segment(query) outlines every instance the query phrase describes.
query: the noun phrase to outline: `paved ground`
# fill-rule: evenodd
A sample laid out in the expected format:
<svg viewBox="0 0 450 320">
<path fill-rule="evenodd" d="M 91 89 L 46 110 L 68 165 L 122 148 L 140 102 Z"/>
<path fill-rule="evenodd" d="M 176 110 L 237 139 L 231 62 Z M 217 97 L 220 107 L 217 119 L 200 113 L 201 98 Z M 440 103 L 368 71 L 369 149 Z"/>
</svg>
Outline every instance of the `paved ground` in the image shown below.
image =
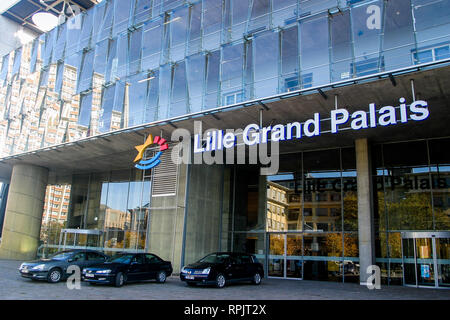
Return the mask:
<svg viewBox="0 0 450 320">
<path fill-rule="evenodd" d="M 40 281 L 37 282 L 22 278 L 17 271 L 21 262 L 0 260 L 0 300 L 11 299 L 43 299 L 48 300 L 61 299 L 81 300 L 90 299 L 101 300 L 114 299 L 179 300 L 312 300 L 345 300 L 352 299 L 375 300 L 381 299 L 386 300 L 404 299 L 409 300 L 413 299 L 450 300 L 450 290 L 408 288 L 399 286 L 383 287 L 379 290 L 371 290 L 357 284 L 347 284 L 328 282 L 267 279 L 259 286 L 245 283 L 227 286 L 223 290 L 209 287 L 189 287 L 177 277 L 170 277 L 165 284 L 158 284 L 152 281 L 126 285 L 120 288 L 109 286 L 93 286 L 82 282 L 80 290 L 68 290 L 65 282 L 53 284 Z"/>
</svg>

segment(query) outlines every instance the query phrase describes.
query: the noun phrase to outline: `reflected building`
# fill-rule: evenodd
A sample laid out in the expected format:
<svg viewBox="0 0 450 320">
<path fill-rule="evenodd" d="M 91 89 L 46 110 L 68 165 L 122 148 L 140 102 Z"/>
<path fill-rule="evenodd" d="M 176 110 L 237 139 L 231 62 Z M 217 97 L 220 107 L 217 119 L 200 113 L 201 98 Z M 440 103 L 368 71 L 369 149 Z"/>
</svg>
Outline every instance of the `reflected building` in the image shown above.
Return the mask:
<svg viewBox="0 0 450 320">
<path fill-rule="evenodd" d="M 118 251 L 152 252 L 172 262 L 175 271 L 213 251 L 243 251 L 256 255 L 263 263 L 268 277 L 366 283 L 368 266 L 379 265 L 382 283 L 429 287 L 449 287 L 450 192 L 449 115 L 447 110 L 450 57 L 450 0 L 282 0 L 194 0 L 105 0 L 0 58 L 0 180 L 5 183 L 0 195 L 5 210 L 0 258 L 29 259 L 65 248 L 89 247 L 111 254 Z M 181 149 L 181 140 L 200 149 L 212 141 L 205 134 L 200 142 L 192 138 L 199 131 L 195 121 L 202 121 L 202 133 L 210 128 L 222 131 L 242 129 L 251 124 L 268 129 L 268 142 L 279 142 L 278 149 L 268 152 L 279 160 L 275 172 L 262 174 L 271 164 L 255 159 L 243 145 L 202 152 Z M 143 162 L 160 156 L 158 165 L 144 170 L 135 166 L 136 146 L 142 146 L 150 136 L 168 144 L 166 151 L 153 143 L 144 153 Z M 284 137 L 276 137 L 277 126 L 293 125 Z M 255 143 L 254 148 L 273 147 L 272 143 Z M 237 153 L 245 149 L 244 158 Z"/>
</svg>

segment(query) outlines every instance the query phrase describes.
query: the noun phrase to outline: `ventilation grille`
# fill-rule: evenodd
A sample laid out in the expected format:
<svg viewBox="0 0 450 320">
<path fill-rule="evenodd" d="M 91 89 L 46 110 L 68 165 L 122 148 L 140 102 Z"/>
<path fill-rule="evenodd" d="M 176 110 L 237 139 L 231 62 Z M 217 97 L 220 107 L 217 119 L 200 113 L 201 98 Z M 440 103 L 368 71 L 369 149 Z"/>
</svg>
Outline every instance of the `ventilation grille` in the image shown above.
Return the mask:
<svg viewBox="0 0 450 320">
<path fill-rule="evenodd" d="M 177 165 L 173 163 L 170 152 L 163 152 L 160 158 L 161 163 L 153 169 L 152 180 L 152 196 L 155 197 L 167 196 L 172 195 L 176 195 L 177 179 Z"/>
</svg>

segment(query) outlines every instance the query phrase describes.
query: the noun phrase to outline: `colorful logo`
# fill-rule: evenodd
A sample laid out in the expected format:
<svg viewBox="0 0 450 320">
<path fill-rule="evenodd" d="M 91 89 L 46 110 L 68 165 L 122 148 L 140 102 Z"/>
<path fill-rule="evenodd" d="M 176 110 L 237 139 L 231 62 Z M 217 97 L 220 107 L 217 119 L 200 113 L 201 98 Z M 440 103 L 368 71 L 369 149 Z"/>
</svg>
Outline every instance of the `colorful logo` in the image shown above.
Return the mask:
<svg viewBox="0 0 450 320">
<path fill-rule="evenodd" d="M 161 157 L 163 151 L 169 148 L 167 141 L 159 136 L 155 136 L 154 140 L 152 135 L 149 135 L 147 139 L 144 144 L 136 146 L 135 145 L 135 149 L 139 152 L 133 162 L 136 163 L 135 167 L 142 170 L 147 170 L 151 169 L 155 167 L 161 163 L 160 157 Z M 154 157 L 148 160 L 143 160 L 143 157 L 146 150 L 149 147 L 154 144 L 158 144 L 160 146 L 159 151 Z"/>
</svg>

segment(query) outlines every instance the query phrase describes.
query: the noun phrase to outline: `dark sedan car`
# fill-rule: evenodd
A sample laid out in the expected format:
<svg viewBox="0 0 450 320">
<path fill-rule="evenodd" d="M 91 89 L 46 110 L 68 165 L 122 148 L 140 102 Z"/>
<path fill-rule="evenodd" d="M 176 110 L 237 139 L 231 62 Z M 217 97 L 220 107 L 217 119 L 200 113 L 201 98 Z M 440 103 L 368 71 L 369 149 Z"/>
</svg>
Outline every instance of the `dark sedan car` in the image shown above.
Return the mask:
<svg viewBox="0 0 450 320">
<path fill-rule="evenodd" d="M 55 283 L 67 277 L 67 268 L 71 265 L 75 265 L 79 266 L 81 270 L 86 267 L 104 262 L 107 258 L 107 256 L 97 251 L 91 250 L 68 250 L 59 252 L 51 256 L 47 259 L 42 259 L 34 261 L 22 263 L 19 269 L 19 271 L 22 277 L 29 278 L 33 280 L 46 280 L 51 283 Z"/>
<path fill-rule="evenodd" d="M 166 278 L 172 274 L 173 269 L 170 261 L 165 261 L 152 253 L 120 253 L 110 258 L 105 262 L 85 269 L 83 272 L 83 280 L 92 284 L 103 283 L 112 284 L 118 287 L 122 286 L 124 283 L 145 280 L 156 279 L 157 282 L 162 283 L 166 282 Z"/>
<path fill-rule="evenodd" d="M 240 281 L 250 281 L 259 286 L 264 275 L 263 266 L 254 255 L 242 253 L 219 252 L 208 255 L 197 262 L 183 267 L 180 273 L 180 279 L 188 284 L 192 286 L 197 284 L 214 285 L 219 288 L 223 288 L 228 283 Z"/>
</svg>

